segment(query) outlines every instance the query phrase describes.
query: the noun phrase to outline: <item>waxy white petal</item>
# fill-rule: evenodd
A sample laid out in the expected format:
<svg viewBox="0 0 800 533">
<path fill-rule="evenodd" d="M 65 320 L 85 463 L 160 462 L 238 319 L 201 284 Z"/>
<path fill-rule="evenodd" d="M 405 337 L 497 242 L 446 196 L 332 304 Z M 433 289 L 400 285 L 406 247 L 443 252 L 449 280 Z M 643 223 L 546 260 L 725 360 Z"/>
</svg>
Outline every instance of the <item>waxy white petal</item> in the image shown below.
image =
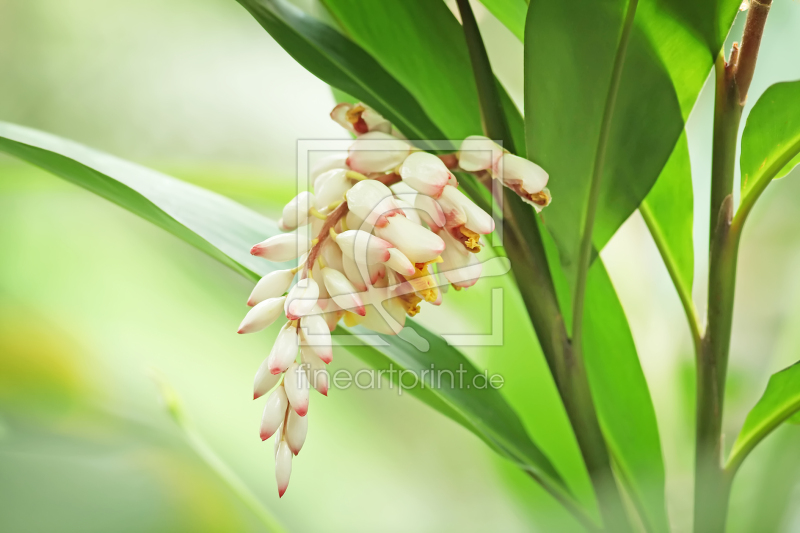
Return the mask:
<svg viewBox="0 0 800 533">
<path fill-rule="evenodd" d="M 296 233 L 289 233 L 275 236 L 253 246 L 249 252 L 253 255 L 258 256 L 274 262 L 284 262 L 292 260 L 309 251 L 310 247 L 310 240 L 303 235 Z"/>
<path fill-rule="evenodd" d="M 322 270 L 323 279 L 329 293 L 337 305 L 344 310 L 349 310 L 358 314 L 364 317 L 365 312 L 363 303 L 354 286 L 342 272 L 327 267 Z"/>
<path fill-rule="evenodd" d="M 439 200 L 440 204 L 448 219 L 448 226 L 451 225 L 451 213 L 458 213 L 459 218 L 463 217 L 464 220 L 457 226 L 462 224 L 469 229 L 479 234 L 490 234 L 494 229 L 494 221 L 491 216 L 480 208 L 459 190 L 456 187 L 446 186 L 443 191 Z"/>
<path fill-rule="evenodd" d="M 313 185 L 314 191 L 318 191 L 317 178 L 329 170 L 340 169 L 347 169 L 346 161 L 347 157 L 346 151 L 341 153 L 334 153 L 319 159 L 313 166 L 309 176 L 311 185 Z"/>
<path fill-rule="evenodd" d="M 280 380 L 280 375 L 274 375 L 270 372 L 268 358 L 264 360 L 258 369 L 254 379 L 254 399 L 258 398 L 269 391 L 277 385 Z"/>
<path fill-rule="evenodd" d="M 403 216 L 390 217 L 388 224 L 381 228 L 376 227 L 376 234 L 391 243 L 403 253 L 411 262 L 418 263 L 430 261 L 439 256 L 446 246 L 440 237 L 419 225 L 413 223 Z"/>
<path fill-rule="evenodd" d="M 346 192 L 353 186 L 353 181 L 346 177 L 347 170 L 342 169 L 333 169 L 319 176 L 315 183 L 315 194 L 314 205 L 319 211 L 336 202 L 342 201 Z"/>
<path fill-rule="evenodd" d="M 369 265 L 389 260 L 389 250 L 392 246 L 390 243 L 371 234 L 365 231 L 355 230 L 348 230 L 337 235 L 335 241 L 342 251 L 343 254 L 360 263 Z"/>
<path fill-rule="evenodd" d="M 284 307 L 286 317 L 290 320 L 296 320 L 310 313 L 317 303 L 320 293 L 317 283 L 312 278 L 305 278 L 300 280 L 292 288 L 287 296 Z"/>
<path fill-rule="evenodd" d="M 424 222 L 433 230 L 443 227 L 446 223 L 446 217 L 439 202 L 428 196 L 422 194 L 418 194 L 415 199 L 414 207 L 417 213 Z"/>
<path fill-rule="evenodd" d="M 408 143 L 389 134 L 377 131 L 373 131 L 359 136 L 349 149 L 347 163 L 350 168 L 364 174 L 389 171 L 399 166 L 410 153 L 412 147 Z"/>
<path fill-rule="evenodd" d="M 390 258 L 384 263 L 389 267 L 395 271 L 406 276 L 414 274 L 415 268 L 409 259 L 397 248 L 392 248 L 389 250 Z"/>
<path fill-rule="evenodd" d="M 295 362 L 287 369 L 283 384 L 286 391 L 286 395 L 289 401 L 290 406 L 299 416 L 304 416 L 308 413 L 309 397 L 309 384 L 307 375 L 305 371 L 301 369 L 299 364 Z"/>
<path fill-rule="evenodd" d="M 277 485 L 279 497 L 283 496 L 288 487 L 292 468 L 292 453 L 284 438 L 280 443 L 276 452 L 275 471 Z"/>
<path fill-rule="evenodd" d="M 423 194 L 433 198 L 438 198 L 441 193 L 444 186 L 447 185 L 451 178 L 455 179 L 451 172 L 447 168 L 440 158 L 434 155 L 426 152 L 416 152 L 409 155 L 404 161 L 399 170 L 399 173 L 404 182 L 414 189 Z"/>
<path fill-rule="evenodd" d="M 459 166 L 466 171 L 473 172 L 483 170 L 492 169 L 496 163 L 503 155 L 503 149 L 493 141 L 487 137 L 474 135 L 467 137 L 462 143 L 457 154 L 459 162 Z"/>
<path fill-rule="evenodd" d="M 378 227 L 384 226 L 388 218 L 403 212 L 394 200 L 392 192 L 388 187 L 375 180 L 362 180 L 353 186 L 345 195 L 348 203 L 348 208 L 358 217 L 368 224 Z"/>
<path fill-rule="evenodd" d="M 475 284 L 479 278 L 482 271 L 482 265 L 475 254 L 468 251 L 446 231 L 442 231 L 440 234 L 447 245 L 442 255 L 443 262 L 438 265 L 439 272 L 443 273 L 447 280 L 456 287 L 466 288 Z"/>
<path fill-rule="evenodd" d="M 307 374 L 310 386 L 325 396 L 328 394 L 330 377 L 327 371 L 326 364 L 308 345 L 301 348 L 301 360 L 304 366 L 302 368 Z"/>
<path fill-rule="evenodd" d="M 282 313 L 286 297 L 276 297 L 262 301 L 256 305 L 247 313 L 239 327 L 238 332 L 239 334 L 258 332 L 270 326 Z"/>
<path fill-rule="evenodd" d="M 386 317 L 378 311 L 374 305 L 367 306 L 366 316 L 360 324 L 380 334 L 393 335 L 397 334 L 404 325 L 407 316 L 404 308 L 400 303 L 398 298 L 390 298 L 384 300 L 377 304 L 382 306 L 388 316 L 388 322 Z"/>
<path fill-rule="evenodd" d="M 286 270 L 279 270 L 271 272 L 260 279 L 254 288 L 247 302 L 247 306 L 253 306 L 268 299 L 282 296 L 289 288 L 296 274 L 288 269 Z"/>
<path fill-rule="evenodd" d="M 286 422 L 285 435 L 285 441 L 294 455 L 298 455 L 306 439 L 308 428 L 308 416 L 301 417 L 293 411 L 290 411 Z"/>
<path fill-rule="evenodd" d="M 344 275 L 358 292 L 362 292 L 366 291 L 367 287 L 364 277 L 369 275 L 368 274 L 366 267 L 358 265 L 355 260 L 343 254 L 342 259 Z M 361 271 L 364 269 L 365 273 L 362 277 Z"/>
<path fill-rule="evenodd" d="M 338 245 L 334 242 L 330 240 L 326 240 L 322 247 L 321 246 L 320 254 L 326 266 L 341 271 L 343 267 L 342 262 L 342 252 Z"/>
<path fill-rule="evenodd" d="M 272 374 L 279 374 L 288 368 L 296 358 L 299 347 L 299 340 L 296 328 L 288 324 L 278 335 L 268 358 L 268 366 Z"/>
<path fill-rule="evenodd" d="M 281 230 L 290 231 L 309 223 L 309 210 L 314 204 L 314 195 L 307 191 L 303 191 L 287 203 L 283 210 L 281 220 Z"/>
<path fill-rule="evenodd" d="M 329 328 L 324 318 L 319 314 L 312 314 L 303 317 L 300 322 L 302 335 L 301 344 L 310 346 L 313 350 L 322 360 L 328 363 L 332 360 L 332 342 Z"/>
<path fill-rule="evenodd" d="M 262 440 L 266 440 L 272 436 L 278 429 L 284 420 L 288 406 L 288 400 L 283 386 L 281 386 L 272 393 L 268 398 L 263 411 L 260 429 L 260 436 Z"/>
</svg>

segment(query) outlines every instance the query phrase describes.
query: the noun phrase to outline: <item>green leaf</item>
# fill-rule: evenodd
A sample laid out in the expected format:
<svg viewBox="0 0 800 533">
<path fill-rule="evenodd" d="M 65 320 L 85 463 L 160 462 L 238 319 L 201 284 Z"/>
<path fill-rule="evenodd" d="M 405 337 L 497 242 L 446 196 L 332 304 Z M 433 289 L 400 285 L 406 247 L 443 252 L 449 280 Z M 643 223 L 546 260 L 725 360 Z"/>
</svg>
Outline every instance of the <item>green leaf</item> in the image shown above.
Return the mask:
<svg viewBox="0 0 800 533">
<path fill-rule="evenodd" d="M 522 42 L 524 39 L 524 31 L 525 19 L 528 7 L 526 0 L 481 0 L 482 4 Z"/>
<path fill-rule="evenodd" d="M 593 397 L 606 441 L 617 468 L 650 531 L 669 531 L 665 502 L 665 476 L 663 459 L 655 410 L 624 311 L 602 261 L 598 257 L 588 272 L 583 343 L 586 366 Z"/>
<path fill-rule="evenodd" d="M 693 244 L 693 193 L 688 145 L 685 133 L 680 138 L 655 185 L 640 206 L 640 210 L 652 234 L 671 276 L 679 291 L 691 298 L 694 269 Z"/>
<path fill-rule="evenodd" d="M 229 266 L 254 281 L 277 266 L 249 255 L 251 245 L 279 232 L 274 222 L 224 197 L 143 167 L 42 132 L 6 123 L 0 123 L 0 150 L 36 165 L 107 199 L 163 228 Z M 560 495 L 562 480 L 550 462 L 528 436 L 517 415 L 498 391 L 492 388 L 420 388 L 410 390 L 425 402 L 463 425 Z M 395 336 L 383 337 L 389 346 L 356 349 L 357 354 L 376 366 L 387 367 L 387 360 L 401 369 L 421 370 L 431 368 L 448 369 L 470 381 L 478 373 L 474 366 L 457 350 L 418 324 L 412 326 L 426 347 L 424 351 Z"/>
<path fill-rule="evenodd" d="M 729 472 L 734 472 L 741 464 L 746 457 L 756 446 L 762 440 L 781 424 L 800 411 L 800 361 L 791 366 L 771 376 L 764 394 L 748 415 L 731 451 L 726 467 Z"/>
<path fill-rule="evenodd" d="M 352 39 L 368 52 L 411 92 L 431 119 L 439 126 L 448 139 L 460 140 L 470 135 L 482 133 L 477 90 L 474 82 L 468 50 L 461 26 L 443 1 L 415 0 L 387 0 L 367 2 L 356 0 L 322 0 Z M 521 124 L 521 117 L 502 87 L 498 82 L 504 109 L 517 115 L 509 119 L 518 149 L 522 147 L 523 133 L 520 128 L 515 132 L 513 126 Z"/>
<path fill-rule="evenodd" d="M 443 137 L 441 131 L 432 123 L 413 96 L 374 59 L 360 47 L 329 26 L 304 13 L 284 0 L 237 0 L 270 34 L 291 56 L 318 78 L 372 106 L 410 138 L 427 139 L 438 139 Z"/>
<path fill-rule="evenodd" d="M 767 89 L 756 103 L 748 116 L 742 137 L 740 162 L 742 194 L 742 204 L 758 197 L 768 185 L 771 180 L 786 176 L 800 161 L 800 81 L 776 83 Z"/>
</svg>

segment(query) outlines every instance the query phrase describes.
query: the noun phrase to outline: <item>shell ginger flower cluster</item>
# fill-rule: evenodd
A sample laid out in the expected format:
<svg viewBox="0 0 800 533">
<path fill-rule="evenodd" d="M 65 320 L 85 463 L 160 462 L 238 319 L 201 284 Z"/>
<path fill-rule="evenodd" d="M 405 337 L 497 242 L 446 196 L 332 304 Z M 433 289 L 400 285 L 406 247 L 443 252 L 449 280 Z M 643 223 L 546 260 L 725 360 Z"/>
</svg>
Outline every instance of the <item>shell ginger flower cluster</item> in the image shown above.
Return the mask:
<svg viewBox="0 0 800 533">
<path fill-rule="evenodd" d="M 360 325 L 382 334 L 397 334 L 404 326 L 406 317 L 420 314 L 422 304 L 441 305 L 440 284 L 449 284 L 458 290 L 474 285 L 482 273 L 477 256 L 484 236 L 494 231 L 495 220 L 460 191 L 453 170 L 489 174 L 540 210 L 550 202 L 546 172 L 532 162 L 507 153 L 489 138 L 474 136 L 464 140 L 457 154 L 438 156 L 416 149 L 379 114 L 363 104 L 339 104 L 330 116 L 356 137 L 347 153 L 324 158 L 311 172 L 313 192 L 301 192 L 285 206 L 279 225 L 286 232 L 254 245 L 250 253 L 276 263 L 298 260 L 298 267 L 270 272 L 257 283 L 247 303 L 251 308 L 239 327 L 239 334 L 264 330 L 279 319 L 285 320 L 270 353 L 258 369 L 254 383 L 254 399 L 269 393 L 260 425 L 261 439 L 275 439 L 275 470 L 279 497 L 287 490 L 294 456 L 300 452 L 307 434 L 310 389 L 327 396 L 330 379 L 325 366 L 333 360 L 331 333 L 342 319 L 347 326 Z"/>
</svg>

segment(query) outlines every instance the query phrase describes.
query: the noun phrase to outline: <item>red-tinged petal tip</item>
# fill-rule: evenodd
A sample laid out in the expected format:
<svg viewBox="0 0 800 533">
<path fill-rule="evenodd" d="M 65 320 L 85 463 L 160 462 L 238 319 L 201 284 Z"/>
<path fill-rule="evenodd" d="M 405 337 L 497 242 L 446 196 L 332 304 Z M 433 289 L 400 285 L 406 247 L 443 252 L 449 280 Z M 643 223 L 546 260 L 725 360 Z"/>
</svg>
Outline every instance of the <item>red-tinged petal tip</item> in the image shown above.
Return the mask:
<svg viewBox="0 0 800 533">
<path fill-rule="evenodd" d="M 241 334 L 245 333 L 245 332 L 244 328 L 241 328 L 237 330 L 238 335 L 239 334 Z"/>
<path fill-rule="evenodd" d="M 366 310 L 364 306 L 363 305 L 356 308 L 356 313 L 361 316 L 364 317 L 366 314 Z"/>
<path fill-rule="evenodd" d="M 321 394 L 322 394 L 327 397 L 329 389 L 327 388 L 326 388 L 321 391 L 320 390 Z"/>
<path fill-rule="evenodd" d="M 329 355 L 321 356 L 320 355 L 320 359 L 326 364 L 330 364 L 332 361 L 332 354 Z"/>
<path fill-rule="evenodd" d="M 257 393 L 259 392 L 254 392 L 254 394 L 253 399 L 255 400 L 259 398 L 262 394 Z"/>
<path fill-rule="evenodd" d="M 249 298 L 246 304 L 246 305 L 250 307 L 252 307 L 257 303 L 254 300 L 250 299 Z"/>
<path fill-rule="evenodd" d="M 302 417 L 306 416 L 306 415 L 308 411 L 308 405 L 303 405 L 305 406 L 300 405 L 302 406 L 295 407 L 295 411 L 298 415 L 298 416 Z"/>
<path fill-rule="evenodd" d="M 269 433 L 261 432 L 260 435 L 261 440 L 264 441 L 268 440 L 272 435 L 273 434 Z"/>
<path fill-rule="evenodd" d="M 251 255 L 255 255 L 253 256 L 259 255 L 260 251 L 261 253 L 262 247 L 259 245 L 254 245 L 250 250 Z"/>
<path fill-rule="evenodd" d="M 280 486 L 278 489 L 279 498 L 283 498 L 282 497 L 285 493 L 288 487 L 289 486 L 286 486 L 282 488 Z"/>
<path fill-rule="evenodd" d="M 273 375 L 277 375 L 281 373 L 281 372 L 280 368 L 272 368 L 271 367 L 270 372 Z"/>
</svg>

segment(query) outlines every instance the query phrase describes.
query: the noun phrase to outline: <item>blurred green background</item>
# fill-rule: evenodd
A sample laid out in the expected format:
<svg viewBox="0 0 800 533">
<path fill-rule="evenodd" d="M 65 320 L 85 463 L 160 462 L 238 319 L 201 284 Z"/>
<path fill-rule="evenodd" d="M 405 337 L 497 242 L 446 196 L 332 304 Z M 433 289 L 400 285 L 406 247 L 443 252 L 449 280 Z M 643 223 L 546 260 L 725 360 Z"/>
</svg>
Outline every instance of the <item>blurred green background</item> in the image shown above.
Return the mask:
<svg viewBox="0 0 800 533">
<path fill-rule="evenodd" d="M 272 442 L 262 443 L 256 434 L 263 402 L 252 402 L 251 380 L 278 329 L 247 337 L 235 335 L 251 285 L 195 249 L 115 206 L 42 171 L 2 156 L 0 171 L 0 531 L 262 531 L 263 525 L 190 447 L 161 404 L 149 372 L 157 369 L 179 394 L 187 414 L 204 438 L 290 531 L 552 531 L 572 525 L 536 485 L 470 433 L 409 396 L 390 391 L 332 390 L 328 398 L 313 395 L 308 441 L 295 462 L 287 496 L 278 500 L 273 475 Z M 275 214 L 293 194 L 297 139 L 348 138 L 327 116 L 334 103 L 329 88 L 293 61 L 234 0 L 0 0 L 0 118 L 60 135 L 221 192 L 264 213 Z M 772 373 L 800 359 L 800 216 L 798 171 L 769 188 L 745 231 L 738 281 L 726 430 L 729 444 Z M 666 460 L 670 515 L 676 531 L 687 531 L 691 521 L 693 368 L 690 340 L 678 300 L 642 221 L 634 215 L 602 253 L 627 312 L 656 406 Z M 505 393 L 533 436 L 562 469 L 577 457 L 575 443 L 564 435 L 566 421 L 518 297 L 508 279 L 488 279 L 469 291 L 449 292 L 441 309 L 423 311 L 436 323 L 454 322 L 488 334 L 490 288 L 505 287 L 504 347 L 468 350 L 475 363 L 506 376 Z M 784 426 L 745 462 L 735 485 L 730 531 L 800 531 L 800 426 Z M 800 78 L 800 2 L 775 0 L 746 112 L 772 82 Z M 705 285 L 712 92 L 706 87 L 687 125 L 695 184 L 696 300 L 701 308 Z M 495 67 L 513 98 L 522 103 L 522 45 L 483 9 L 475 5 Z M 333 368 L 360 368 L 359 360 L 337 348 Z M 301 7 L 315 13 L 318 6 L 307 0 Z"/>
</svg>

